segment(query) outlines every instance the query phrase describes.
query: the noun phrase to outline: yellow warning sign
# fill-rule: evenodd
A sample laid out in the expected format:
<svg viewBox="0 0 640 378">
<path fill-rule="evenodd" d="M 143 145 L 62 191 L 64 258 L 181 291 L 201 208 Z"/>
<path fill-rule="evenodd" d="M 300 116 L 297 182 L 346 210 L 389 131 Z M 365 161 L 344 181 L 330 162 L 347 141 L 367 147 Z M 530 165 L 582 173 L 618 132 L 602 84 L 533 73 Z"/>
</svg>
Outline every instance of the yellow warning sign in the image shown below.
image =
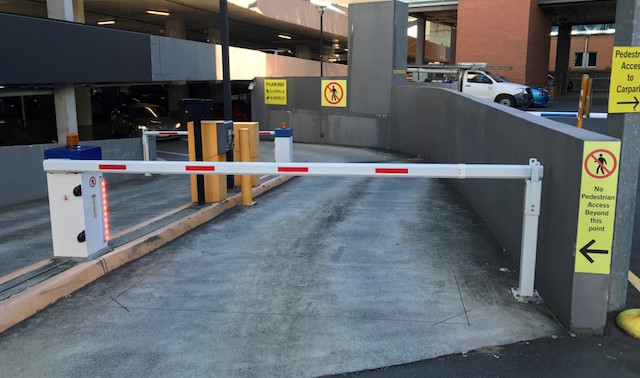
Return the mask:
<svg viewBox="0 0 640 378">
<path fill-rule="evenodd" d="M 640 106 L 638 106 L 640 98 L 640 47 L 630 47 L 614 46 L 612 61 L 608 113 L 621 113 L 640 112 Z"/>
<path fill-rule="evenodd" d="M 584 145 L 577 234 L 575 250 L 575 272 L 599 274 L 609 274 L 611 259 L 618 179 L 620 145 L 620 141 L 585 141 Z"/>
<path fill-rule="evenodd" d="M 327 107 L 347 107 L 347 99 L 346 95 L 347 85 L 347 80 L 322 80 L 321 83 L 322 90 L 321 99 L 321 105 Z"/>
<path fill-rule="evenodd" d="M 287 83 L 286 79 L 265 79 L 264 84 L 264 91 L 265 105 L 287 105 Z"/>
</svg>

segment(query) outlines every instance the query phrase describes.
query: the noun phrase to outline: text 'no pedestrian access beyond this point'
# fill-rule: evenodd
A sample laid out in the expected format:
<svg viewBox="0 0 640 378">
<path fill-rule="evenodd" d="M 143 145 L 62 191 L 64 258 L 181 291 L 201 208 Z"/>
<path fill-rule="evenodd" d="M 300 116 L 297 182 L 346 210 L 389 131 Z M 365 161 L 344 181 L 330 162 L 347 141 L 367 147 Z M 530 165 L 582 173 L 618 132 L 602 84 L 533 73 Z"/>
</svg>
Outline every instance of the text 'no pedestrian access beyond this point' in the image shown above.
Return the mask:
<svg viewBox="0 0 640 378">
<path fill-rule="evenodd" d="M 265 105 L 287 105 L 287 83 L 286 79 L 265 79 L 264 84 L 264 93 Z"/>
<path fill-rule="evenodd" d="M 608 113 L 619 113 L 640 112 L 639 102 L 640 96 L 640 47 L 630 47 L 614 46 L 612 61 Z"/>
<path fill-rule="evenodd" d="M 327 107 L 346 107 L 347 103 L 346 99 L 347 81 L 345 80 L 322 80 L 321 83 L 322 92 L 321 95 L 321 102 L 322 106 Z"/>
<path fill-rule="evenodd" d="M 599 141 L 597 142 L 584 142 L 584 147 L 578 221 L 575 256 L 575 272 L 598 274 L 610 274 L 611 252 L 617 193 L 620 141 Z"/>
</svg>

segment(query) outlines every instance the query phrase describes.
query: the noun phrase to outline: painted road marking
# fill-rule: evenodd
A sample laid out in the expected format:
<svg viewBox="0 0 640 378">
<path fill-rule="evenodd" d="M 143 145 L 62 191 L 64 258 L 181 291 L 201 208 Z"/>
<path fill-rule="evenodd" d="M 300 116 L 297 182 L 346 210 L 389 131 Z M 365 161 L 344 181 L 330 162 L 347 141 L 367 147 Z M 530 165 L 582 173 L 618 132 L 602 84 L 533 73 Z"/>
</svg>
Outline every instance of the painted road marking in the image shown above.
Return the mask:
<svg viewBox="0 0 640 378">
<path fill-rule="evenodd" d="M 574 272 L 598 274 L 610 274 L 611 253 L 618 181 L 618 165 L 620 146 L 620 141 L 585 141 L 583 148 L 583 158 L 578 220 L 576 241 L 574 253 L 575 257 Z"/>
<path fill-rule="evenodd" d="M 629 270 L 628 277 L 629 282 L 630 282 L 635 289 L 640 292 L 640 278 L 633 273 L 633 272 Z"/>
<path fill-rule="evenodd" d="M 640 110 L 638 98 L 640 97 L 640 47 L 634 46 L 614 46 L 612 59 L 608 111 L 610 113 L 632 113 Z"/>
<path fill-rule="evenodd" d="M 167 154 L 169 155 L 184 156 L 188 157 L 189 155 L 184 153 L 180 153 L 168 151 L 164 151 L 158 150 L 157 153 Z"/>
<path fill-rule="evenodd" d="M 347 90 L 347 80 L 322 80 L 321 89 L 322 87 L 321 101 L 321 105 L 325 107 L 346 107 L 347 105 L 346 88 Z"/>
</svg>

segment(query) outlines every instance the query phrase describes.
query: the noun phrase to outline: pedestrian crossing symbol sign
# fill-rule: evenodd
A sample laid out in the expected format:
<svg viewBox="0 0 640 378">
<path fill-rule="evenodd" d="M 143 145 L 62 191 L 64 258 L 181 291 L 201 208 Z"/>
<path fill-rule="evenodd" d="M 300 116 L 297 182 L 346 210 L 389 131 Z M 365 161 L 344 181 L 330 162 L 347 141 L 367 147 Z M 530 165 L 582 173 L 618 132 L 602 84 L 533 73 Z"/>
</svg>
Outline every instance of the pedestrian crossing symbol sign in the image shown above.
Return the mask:
<svg viewBox="0 0 640 378">
<path fill-rule="evenodd" d="M 322 90 L 321 99 L 321 103 L 323 107 L 347 107 L 347 102 L 346 97 L 347 80 L 322 80 L 321 83 Z"/>
</svg>

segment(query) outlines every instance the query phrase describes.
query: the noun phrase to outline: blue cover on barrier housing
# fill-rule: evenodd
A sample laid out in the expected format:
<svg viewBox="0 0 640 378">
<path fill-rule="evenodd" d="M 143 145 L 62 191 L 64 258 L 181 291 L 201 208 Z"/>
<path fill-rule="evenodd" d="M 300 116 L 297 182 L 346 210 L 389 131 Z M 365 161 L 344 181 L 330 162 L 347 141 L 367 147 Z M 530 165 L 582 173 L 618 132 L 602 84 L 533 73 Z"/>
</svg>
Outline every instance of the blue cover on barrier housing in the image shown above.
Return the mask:
<svg viewBox="0 0 640 378">
<path fill-rule="evenodd" d="M 44 153 L 44 159 L 59 159 L 82 160 L 102 160 L 101 147 L 97 146 L 80 146 L 68 148 L 63 146 L 45 150 Z"/>
<path fill-rule="evenodd" d="M 277 137 L 292 137 L 292 129 L 290 128 L 278 128 L 274 130 L 274 136 Z"/>
</svg>

